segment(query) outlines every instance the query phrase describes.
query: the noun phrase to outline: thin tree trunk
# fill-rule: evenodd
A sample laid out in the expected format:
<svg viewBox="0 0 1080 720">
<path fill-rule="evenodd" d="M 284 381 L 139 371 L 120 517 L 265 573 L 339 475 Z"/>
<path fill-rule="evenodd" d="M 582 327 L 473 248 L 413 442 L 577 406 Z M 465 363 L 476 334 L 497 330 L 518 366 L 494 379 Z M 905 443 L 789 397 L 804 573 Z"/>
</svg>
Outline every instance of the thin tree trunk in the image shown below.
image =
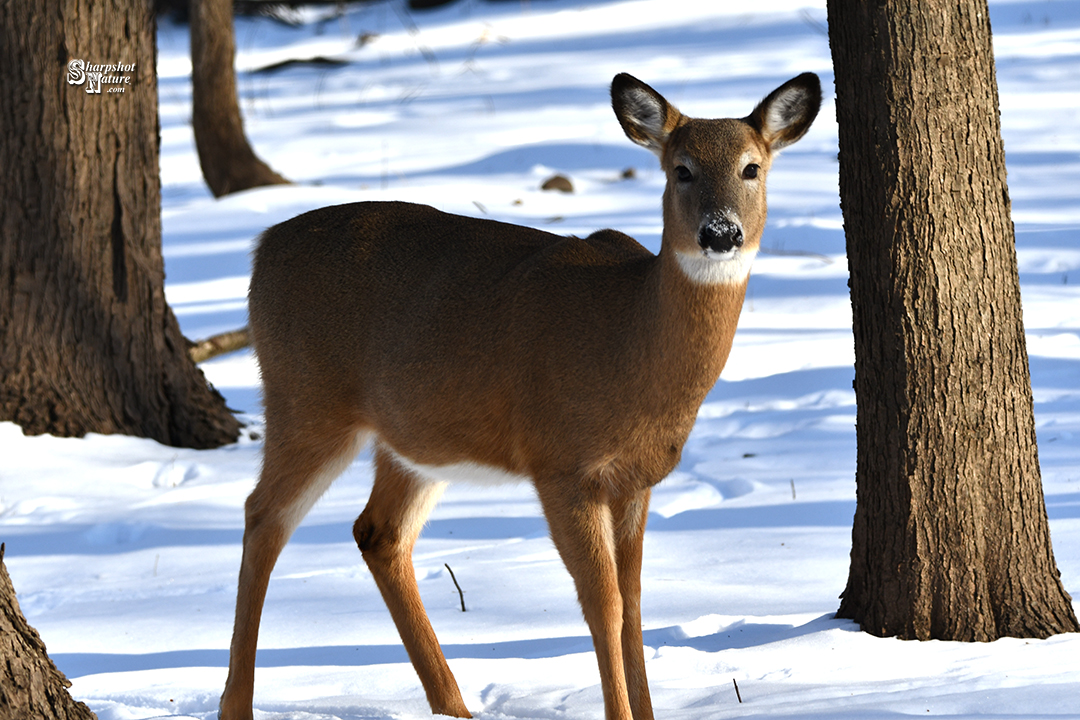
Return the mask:
<svg viewBox="0 0 1080 720">
<path fill-rule="evenodd" d="M 96 717 L 85 704 L 75 701 L 66 690 L 71 684 L 48 657 L 45 646 L 35 629 L 28 624 L 20 609 L 9 575 L 3 562 L 4 545 L 0 544 L 0 720 L 89 720 Z"/>
<path fill-rule="evenodd" d="M 840 147 L 840 185 L 850 267 L 856 356 L 857 434 L 857 502 L 849 578 L 838 615 L 857 620 L 868 633 L 906 638 L 981 641 L 1006 636 L 1040 637 L 1079 629 L 1053 557 L 1039 471 L 1030 384 L 986 0 L 935 0 L 876 2 L 829 0 L 830 37 L 835 67 Z"/>
<path fill-rule="evenodd" d="M 237 97 L 235 67 L 235 44 L 232 0 L 191 0 L 190 15 L 193 98 L 193 126 L 198 155 L 205 180 L 216 198 L 252 187 L 289 183 L 255 155 L 245 136 Z"/>
<path fill-rule="evenodd" d="M 178 446 L 211 447 L 236 440 L 239 424 L 187 355 L 187 344 L 165 299 L 161 244 L 155 27 L 152 2 L 51 0 L 43 3 L 0 3 L 0 165 L 0 412 L 0 420 L 15 421 L 28 433 L 80 436 L 88 432 L 133 434 Z M 107 70 L 100 84 L 89 72 L 78 73 L 77 62 L 90 66 L 120 63 L 125 67 Z"/>
</svg>

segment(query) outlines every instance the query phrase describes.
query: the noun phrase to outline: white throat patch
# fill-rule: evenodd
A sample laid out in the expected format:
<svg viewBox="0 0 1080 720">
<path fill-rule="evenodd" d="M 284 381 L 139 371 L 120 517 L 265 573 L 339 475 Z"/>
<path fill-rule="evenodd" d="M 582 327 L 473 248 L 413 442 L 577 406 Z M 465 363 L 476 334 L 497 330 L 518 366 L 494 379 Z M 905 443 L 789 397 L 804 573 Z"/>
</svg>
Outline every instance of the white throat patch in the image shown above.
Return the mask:
<svg viewBox="0 0 1080 720">
<path fill-rule="evenodd" d="M 757 249 L 749 250 L 735 249 L 725 253 L 717 253 L 710 250 L 697 253 L 685 253 L 676 251 L 675 255 L 681 269 L 692 282 L 704 285 L 725 284 L 732 285 L 742 283 L 747 277 L 757 253 Z"/>
</svg>

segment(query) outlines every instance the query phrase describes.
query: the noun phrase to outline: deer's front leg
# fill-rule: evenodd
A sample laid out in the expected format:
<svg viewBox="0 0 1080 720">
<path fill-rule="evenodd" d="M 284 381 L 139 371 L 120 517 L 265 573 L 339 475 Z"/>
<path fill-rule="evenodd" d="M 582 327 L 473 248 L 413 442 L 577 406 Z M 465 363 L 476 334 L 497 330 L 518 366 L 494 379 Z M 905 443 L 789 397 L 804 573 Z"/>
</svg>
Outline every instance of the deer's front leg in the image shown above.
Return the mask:
<svg viewBox="0 0 1080 720">
<path fill-rule="evenodd" d="M 618 579 L 623 608 L 622 645 L 626 680 L 630 704 L 635 720 L 653 720 L 653 712 L 646 674 L 642 631 L 640 597 L 643 542 L 651 491 L 648 487 L 643 491 L 622 496 L 612 501 Z"/>
<path fill-rule="evenodd" d="M 545 513 L 553 541 L 574 581 L 581 606 L 592 636 L 599 666 L 606 720 L 632 720 L 624 667 L 622 638 L 623 622 L 623 604 L 618 577 L 612 512 L 605 493 L 599 487 L 575 478 L 566 483 L 537 481 L 537 491 Z"/>
</svg>

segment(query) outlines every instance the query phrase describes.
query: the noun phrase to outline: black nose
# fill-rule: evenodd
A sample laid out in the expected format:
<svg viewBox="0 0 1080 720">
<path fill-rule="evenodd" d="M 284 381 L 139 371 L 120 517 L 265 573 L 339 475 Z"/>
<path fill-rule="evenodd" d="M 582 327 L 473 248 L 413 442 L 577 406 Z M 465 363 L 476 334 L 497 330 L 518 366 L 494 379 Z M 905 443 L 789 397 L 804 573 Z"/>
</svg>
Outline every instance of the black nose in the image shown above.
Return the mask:
<svg viewBox="0 0 1080 720">
<path fill-rule="evenodd" d="M 711 250 L 718 253 L 725 253 L 743 245 L 743 233 L 739 224 L 724 217 L 717 217 L 701 228 L 699 232 L 699 245 L 705 250 Z"/>
</svg>

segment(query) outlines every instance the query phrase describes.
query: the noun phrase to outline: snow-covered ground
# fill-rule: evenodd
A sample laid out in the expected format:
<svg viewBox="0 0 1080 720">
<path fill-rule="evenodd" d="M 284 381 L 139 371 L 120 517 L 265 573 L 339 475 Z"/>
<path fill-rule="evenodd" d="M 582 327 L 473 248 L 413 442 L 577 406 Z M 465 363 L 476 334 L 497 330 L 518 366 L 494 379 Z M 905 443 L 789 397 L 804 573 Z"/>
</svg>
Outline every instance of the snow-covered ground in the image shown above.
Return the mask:
<svg viewBox="0 0 1080 720">
<path fill-rule="evenodd" d="M 657 248 L 663 180 L 650 154 L 626 141 L 609 107 L 608 86 L 616 71 L 637 75 L 693 116 L 738 116 L 785 79 L 807 70 L 822 74 L 828 100 L 809 135 L 782 155 L 770 176 L 770 218 L 729 365 L 703 407 L 678 470 L 657 489 L 645 545 L 643 619 L 652 694 L 659 718 L 881 718 L 897 716 L 1080 718 L 1080 635 L 976 644 L 879 640 L 832 616 L 845 583 L 854 503 L 853 346 L 839 205 L 830 58 L 822 2 L 763 0 L 750 4 L 661 0 L 464 0 L 443 10 L 407 15 L 397 1 L 333 12 L 305 10 L 295 28 L 266 19 L 237 22 L 239 85 L 248 134 L 259 154 L 297 184 L 212 200 L 202 181 L 192 141 L 187 29 L 166 20 L 159 31 L 164 240 L 168 298 L 190 338 L 244 325 L 250 244 L 262 228 L 313 207 L 347 201 L 394 198 L 573 234 L 614 226 Z M 199 453 L 126 437 L 27 438 L 12 424 L 0 425 L 0 539 L 24 612 L 73 684 L 72 691 L 106 720 L 178 715 L 213 719 L 225 677 L 242 530 L 242 504 L 258 472 L 260 441 L 247 436 L 235 446 Z M 1067 589 L 1080 592 L 1080 2 L 1035 0 L 991 3 L 1045 492 L 1057 560 Z M 454 488 L 448 492 L 416 547 L 415 566 L 423 597 L 469 708 L 480 718 L 602 718 L 596 661 L 568 579 L 529 487 Z M 349 531 L 371 484 L 367 457 L 360 458 L 317 505 L 284 552 L 271 582 L 261 638 L 255 702 L 257 719 L 341 720 L 430 717 L 424 695 Z M 249 352 L 206 362 L 205 373 L 259 431 L 258 376 Z M 557 170 L 573 179 L 574 194 L 540 192 L 540 182 Z M 271 63 L 318 56 L 348 62 L 257 72 Z M 444 563 L 453 567 L 469 608 L 464 614 Z"/>
</svg>

